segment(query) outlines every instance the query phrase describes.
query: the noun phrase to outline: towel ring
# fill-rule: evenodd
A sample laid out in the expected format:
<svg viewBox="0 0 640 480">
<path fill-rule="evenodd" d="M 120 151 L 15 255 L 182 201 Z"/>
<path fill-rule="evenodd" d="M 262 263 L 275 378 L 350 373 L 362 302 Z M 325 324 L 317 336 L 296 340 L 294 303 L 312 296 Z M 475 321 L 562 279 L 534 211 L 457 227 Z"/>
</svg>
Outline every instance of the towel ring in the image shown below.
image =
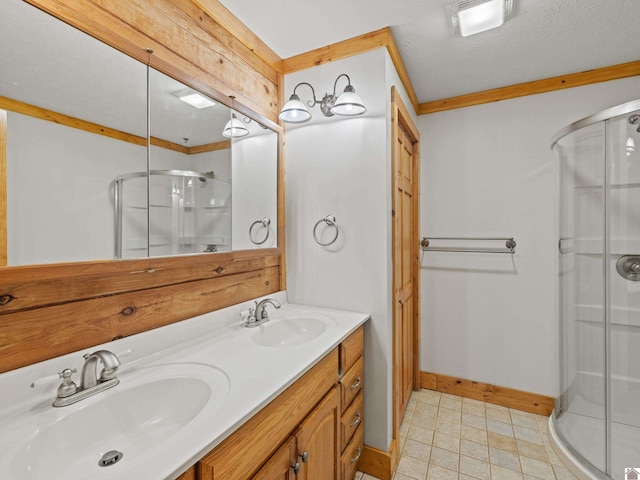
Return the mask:
<svg viewBox="0 0 640 480">
<path fill-rule="evenodd" d="M 270 217 L 264 217 L 261 219 L 257 220 L 252 223 L 249 229 L 249 237 L 250 241 L 256 245 L 261 245 L 265 243 L 268 239 L 270 234 L 270 228 L 269 230 L 270 222 Z M 256 225 L 263 225 L 266 230 L 266 234 L 264 238 L 260 241 L 255 240 L 253 234 L 253 230 Z"/>
<path fill-rule="evenodd" d="M 333 244 L 337 239 L 339 234 L 339 230 L 336 224 L 336 218 L 332 215 L 328 215 L 320 220 L 316 223 L 313 229 L 313 235 L 314 239 L 319 245 L 324 246 L 328 246 Z M 332 226 L 335 230 L 335 234 L 333 238 L 328 242 L 324 243 L 319 240 L 317 234 L 317 227 L 324 221 L 328 226 Z"/>
</svg>

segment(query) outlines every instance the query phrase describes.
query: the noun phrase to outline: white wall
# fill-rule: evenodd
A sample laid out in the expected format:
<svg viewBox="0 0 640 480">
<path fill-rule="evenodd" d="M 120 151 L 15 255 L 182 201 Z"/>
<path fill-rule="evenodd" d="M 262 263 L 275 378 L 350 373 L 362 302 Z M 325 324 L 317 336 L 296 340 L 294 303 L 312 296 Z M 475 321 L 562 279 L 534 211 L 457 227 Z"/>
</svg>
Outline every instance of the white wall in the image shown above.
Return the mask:
<svg viewBox="0 0 640 480">
<path fill-rule="evenodd" d="M 124 173 L 146 172 L 146 151 L 144 147 L 11 112 L 8 116 L 7 168 L 8 182 L 8 264 L 16 265 L 111 259 L 115 256 L 115 217 L 113 180 Z M 170 150 L 152 147 L 151 156 L 152 169 L 171 169 L 180 168 L 199 171 L 213 171 L 220 177 L 229 181 L 231 176 L 230 149 L 189 156 Z M 139 231 L 144 238 L 145 248 L 133 251 L 129 256 L 146 256 L 146 215 L 142 215 Z M 225 237 L 230 237 L 230 219 L 227 219 Z M 230 200 L 230 184 L 225 194 Z"/>
<path fill-rule="evenodd" d="M 313 117 L 309 123 L 286 127 L 286 183 L 287 287 L 290 301 L 371 313 L 372 318 L 365 328 L 365 417 L 369 419 L 365 432 L 365 444 L 387 451 L 392 437 L 392 393 L 391 294 L 391 183 L 390 148 L 388 139 L 390 84 L 397 77 L 387 72 L 390 64 L 386 50 L 378 50 L 289 75 L 285 82 L 285 94 L 289 96 L 297 83 L 304 81 L 311 83 L 319 96 L 332 89 L 336 76 L 346 72 L 368 109 L 365 116 L 347 119 L 324 118 L 317 107 L 310 109 Z M 332 247 L 323 247 L 315 243 L 312 232 L 315 222 L 330 214 L 335 215 L 340 231 L 338 241 Z M 306 101 L 311 93 L 305 87 L 297 89 L 302 100 Z M 346 84 L 341 78 L 338 87 L 340 93 Z"/>
<path fill-rule="evenodd" d="M 7 166 L 8 240 L 8 264 L 15 265 L 105 259 L 113 259 L 115 254 L 113 187 L 113 179 L 122 173 L 146 170 L 146 151 L 143 147 L 15 113 L 8 112 Z"/>
<path fill-rule="evenodd" d="M 277 163 L 278 141 L 277 134 L 269 130 L 262 130 L 258 127 L 252 129 L 251 135 L 233 140 L 232 153 L 232 176 L 234 196 L 232 216 L 232 240 L 233 250 L 264 248 L 272 248 L 277 246 L 277 193 L 278 167 Z M 265 217 L 271 219 L 267 232 L 261 224 L 254 226 L 252 232 L 254 240 L 261 241 L 268 235 L 265 242 L 260 245 L 256 245 L 250 240 L 249 229 L 254 222 Z"/>
<path fill-rule="evenodd" d="M 421 280 L 422 314 L 421 369 L 552 396 L 558 394 L 558 335 L 556 255 L 557 249 L 557 183 L 554 154 L 550 149 L 551 136 L 567 124 L 606 108 L 637 98 L 640 90 L 640 78 L 631 78 L 422 116 L 417 120 L 421 134 L 421 233 L 430 236 L 513 236 L 517 242 L 516 255 L 506 255 L 428 252 L 423 255 Z"/>
</svg>

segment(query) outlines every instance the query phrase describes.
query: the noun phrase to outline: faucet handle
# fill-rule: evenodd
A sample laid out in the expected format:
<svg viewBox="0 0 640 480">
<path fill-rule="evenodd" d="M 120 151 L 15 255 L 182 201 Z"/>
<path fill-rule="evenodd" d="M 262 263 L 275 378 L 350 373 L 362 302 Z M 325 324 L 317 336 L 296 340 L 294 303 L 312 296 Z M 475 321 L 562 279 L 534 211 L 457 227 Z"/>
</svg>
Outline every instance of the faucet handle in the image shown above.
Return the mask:
<svg viewBox="0 0 640 480">
<path fill-rule="evenodd" d="M 62 381 L 60 385 L 57 390 L 57 398 L 64 398 L 72 395 L 76 393 L 77 389 L 77 385 L 71 379 L 72 374 L 77 372 L 76 368 L 72 370 L 67 368 L 58 374 Z"/>
</svg>

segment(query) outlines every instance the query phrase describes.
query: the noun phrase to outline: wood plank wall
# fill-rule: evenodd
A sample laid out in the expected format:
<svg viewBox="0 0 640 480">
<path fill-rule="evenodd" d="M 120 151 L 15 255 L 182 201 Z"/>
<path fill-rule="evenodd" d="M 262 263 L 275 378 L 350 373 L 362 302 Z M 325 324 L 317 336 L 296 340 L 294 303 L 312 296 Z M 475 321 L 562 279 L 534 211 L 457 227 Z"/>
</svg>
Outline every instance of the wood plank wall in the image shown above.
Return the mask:
<svg viewBox="0 0 640 480">
<path fill-rule="evenodd" d="M 284 196 L 282 150 L 283 140 L 280 134 L 278 212 L 278 248 L 175 257 L 10 267 L 2 268 L 0 276 L 0 372 L 6 371 L 165 325 L 284 289 Z M 25 0 L 97 38 L 142 61 L 147 62 L 147 48 L 154 49 L 151 64 L 165 73 L 214 97 L 225 104 L 259 120 L 281 132 L 276 124 L 282 74 L 189 0 L 131 0 L 124 2 L 105 0 Z"/>
</svg>

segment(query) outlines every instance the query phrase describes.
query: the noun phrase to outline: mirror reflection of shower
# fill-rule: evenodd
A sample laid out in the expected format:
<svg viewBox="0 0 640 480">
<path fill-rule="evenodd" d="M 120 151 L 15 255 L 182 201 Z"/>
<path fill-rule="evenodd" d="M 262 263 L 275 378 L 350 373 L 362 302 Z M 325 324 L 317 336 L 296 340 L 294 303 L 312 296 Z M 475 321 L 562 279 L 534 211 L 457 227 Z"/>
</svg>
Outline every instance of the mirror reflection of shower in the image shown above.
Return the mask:
<svg viewBox="0 0 640 480">
<path fill-rule="evenodd" d="M 229 180 L 217 178 L 213 171 L 207 172 L 199 172 L 184 170 L 152 170 L 150 179 L 149 206 L 149 245 L 147 245 L 147 208 L 146 193 L 147 177 L 146 172 L 135 172 L 119 176 L 115 180 L 116 233 L 115 238 L 115 258 L 135 258 L 148 248 L 151 256 L 158 256 L 227 251 L 231 250 L 231 184 Z"/>
<path fill-rule="evenodd" d="M 626 144 L 626 152 L 628 158 L 635 152 L 636 148 L 636 141 L 633 136 L 632 131 L 627 139 Z M 640 133 L 640 115 L 635 114 L 628 117 L 628 121 L 630 125 L 638 125 L 637 130 L 636 128 L 636 133 Z"/>
</svg>

